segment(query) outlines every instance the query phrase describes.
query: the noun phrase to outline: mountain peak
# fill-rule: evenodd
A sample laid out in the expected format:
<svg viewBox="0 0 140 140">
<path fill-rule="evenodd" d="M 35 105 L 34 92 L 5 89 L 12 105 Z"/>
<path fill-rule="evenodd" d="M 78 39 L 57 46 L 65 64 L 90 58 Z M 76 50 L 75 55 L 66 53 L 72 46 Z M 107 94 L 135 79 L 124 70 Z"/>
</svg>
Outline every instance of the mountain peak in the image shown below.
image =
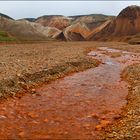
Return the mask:
<svg viewBox="0 0 140 140">
<path fill-rule="evenodd" d="M 0 17 L 1 17 L 7 18 L 12 20 L 14 19 L 4 14 L 0 13 Z"/>
<path fill-rule="evenodd" d="M 132 19 L 133 18 L 134 19 L 140 16 L 140 6 L 134 5 L 130 5 L 132 6 L 129 6 L 125 8 L 119 13 L 118 17 L 127 18 L 131 18 Z"/>
</svg>

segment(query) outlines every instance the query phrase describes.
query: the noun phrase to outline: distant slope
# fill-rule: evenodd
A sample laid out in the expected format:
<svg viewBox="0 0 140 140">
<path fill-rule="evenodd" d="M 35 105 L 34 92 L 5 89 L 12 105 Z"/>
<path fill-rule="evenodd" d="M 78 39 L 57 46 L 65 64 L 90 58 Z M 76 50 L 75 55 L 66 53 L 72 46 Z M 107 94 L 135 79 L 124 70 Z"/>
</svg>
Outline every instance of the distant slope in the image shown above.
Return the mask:
<svg viewBox="0 0 140 140">
<path fill-rule="evenodd" d="M 57 38 L 58 35 L 61 34 L 62 31 L 54 27 L 49 27 L 47 26 L 45 27 L 37 23 L 34 23 L 30 22 L 30 25 L 40 33 L 47 37 L 48 38 L 52 38 L 53 39 Z"/>
<path fill-rule="evenodd" d="M 54 27 L 59 29 L 62 30 L 70 25 L 71 20 L 70 19 L 66 17 L 61 15 L 56 15 L 58 16 L 52 15 L 53 16 L 49 15 L 50 16 L 44 15 L 46 16 L 42 16 L 36 19 L 35 22 L 40 24 L 44 26 Z"/>
<path fill-rule="evenodd" d="M 104 22 L 98 26 L 95 27 L 89 34 L 86 38 L 86 40 L 90 40 L 96 36 L 96 34 L 97 34 L 101 32 L 102 32 L 103 29 L 111 23 L 111 20 L 108 20 Z"/>
<path fill-rule="evenodd" d="M 92 29 L 92 24 L 95 22 L 100 22 L 110 19 L 114 18 L 113 16 L 109 16 L 101 14 L 92 14 L 88 15 L 83 15 L 71 16 L 67 17 L 60 15 L 47 15 L 39 17 L 34 21 L 37 23 L 39 23 L 44 26 L 55 27 L 61 30 L 62 30 L 71 25 L 77 23 L 81 22 L 82 23 L 88 24 L 90 28 L 91 27 Z"/>
<path fill-rule="evenodd" d="M 127 7 L 120 12 L 118 16 L 114 19 L 104 28 L 99 32 L 90 37 L 90 40 L 119 40 L 123 41 L 124 40 L 128 40 L 127 36 L 132 36 L 137 34 L 140 33 L 140 7 L 138 6 L 129 6 Z"/>
<path fill-rule="evenodd" d="M 33 18 L 25 18 L 25 20 L 27 20 L 31 22 L 33 22 L 37 19 Z"/>
<path fill-rule="evenodd" d="M 10 42 L 15 41 L 17 40 L 6 32 L 2 31 L 0 31 L 0 42 Z"/>
<path fill-rule="evenodd" d="M 86 40 L 86 39 L 93 30 L 101 25 L 107 20 L 113 17 L 100 14 L 83 15 L 73 16 L 66 17 L 61 15 L 47 15 L 36 18 L 38 19 L 32 18 L 25 18 L 17 20 L 13 20 L 13 19 L 3 14 L 1 14 L 0 19 L 0 31 L 3 31 L 8 33 L 12 36 L 18 40 L 47 40 L 51 38 L 54 39 L 66 40 L 71 41 Z"/>
<path fill-rule="evenodd" d="M 4 14 L 0 13 L 0 17 L 3 17 L 9 19 L 14 20 L 14 19 Z"/>
<path fill-rule="evenodd" d="M 29 22 L 28 20 L 22 19 L 16 21 L 2 17 L 0 19 L 0 31 L 8 32 L 10 35 L 14 37 L 18 40 L 31 41 L 36 40 L 41 41 L 53 39 L 57 38 L 58 35 L 61 34 L 62 30 L 61 32 L 59 29 L 52 27 L 45 27 L 37 23 L 33 22 Z"/>
<path fill-rule="evenodd" d="M 66 17 L 67 16 L 59 15 L 46 15 L 36 18 L 27 18 L 16 20 L 15 20 L 8 16 L 3 14 L 0 14 L 0 32 L 5 32 L 9 35 L 19 40 L 42 40 L 55 39 L 71 41 L 88 40 L 94 40 L 109 41 L 113 40 L 118 41 L 128 41 L 132 43 L 139 43 L 140 35 L 140 7 L 138 6 L 129 6 L 127 7 L 121 11 L 117 17 L 100 14 L 79 15 Z"/>
<path fill-rule="evenodd" d="M 30 22 L 35 22 L 36 19 L 34 18 L 25 18 L 21 19 L 18 20 L 26 20 Z"/>
<path fill-rule="evenodd" d="M 73 40 L 76 41 L 81 40 L 85 40 L 85 39 L 89 33 L 90 31 L 84 23 L 76 23 L 74 24 L 73 24 L 65 29 L 63 32 L 66 39 L 66 40 L 73 41 Z"/>
<path fill-rule="evenodd" d="M 127 37 L 129 43 L 132 44 L 140 44 L 140 33 L 137 34 L 129 37 Z"/>
<path fill-rule="evenodd" d="M 20 21 L 16 21 L 2 17 L 0 17 L 0 31 L 4 31 L 7 32 L 14 37 L 19 40 L 43 40 L 47 39 L 43 34 L 38 32 L 30 23 L 31 22 L 25 21 L 27 20 Z"/>
<path fill-rule="evenodd" d="M 70 18 L 72 18 L 74 23 L 81 22 L 87 23 L 87 24 L 95 22 L 99 22 L 104 21 L 110 19 L 112 19 L 116 16 L 111 16 L 100 14 L 90 14 L 88 15 L 84 15 L 70 16 Z"/>
</svg>

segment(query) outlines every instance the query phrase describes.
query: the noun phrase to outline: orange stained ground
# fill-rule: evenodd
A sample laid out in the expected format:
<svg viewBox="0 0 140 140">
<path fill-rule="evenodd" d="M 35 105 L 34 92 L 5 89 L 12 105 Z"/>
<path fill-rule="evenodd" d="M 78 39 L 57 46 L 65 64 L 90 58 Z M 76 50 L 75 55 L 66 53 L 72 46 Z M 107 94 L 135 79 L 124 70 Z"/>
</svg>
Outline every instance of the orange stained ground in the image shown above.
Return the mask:
<svg viewBox="0 0 140 140">
<path fill-rule="evenodd" d="M 48 85 L 44 85 L 36 90 L 37 93 L 32 95 L 31 94 L 27 94 L 21 98 L 10 98 L 6 101 L 0 103 L 0 138 L 3 139 L 94 139 L 100 139 L 100 130 L 107 126 L 109 124 L 113 123 L 114 119 L 118 118 L 120 116 L 122 107 L 123 107 L 127 104 L 126 97 L 128 93 L 128 84 L 124 81 L 121 80 L 120 75 L 122 71 L 126 66 L 139 62 L 140 58 L 139 54 L 124 52 L 112 49 L 109 49 L 104 47 L 97 50 L 89 53 L 87 57 L 92 57 L 100 60 L 103 62 L 98 67 L 81 72 L 73 74 L 64 78 L 57 80 Z M 112 58 L 105 53 L 107 52 L 121 52 L 122 56 L 116 58 Z"/>
</svg>

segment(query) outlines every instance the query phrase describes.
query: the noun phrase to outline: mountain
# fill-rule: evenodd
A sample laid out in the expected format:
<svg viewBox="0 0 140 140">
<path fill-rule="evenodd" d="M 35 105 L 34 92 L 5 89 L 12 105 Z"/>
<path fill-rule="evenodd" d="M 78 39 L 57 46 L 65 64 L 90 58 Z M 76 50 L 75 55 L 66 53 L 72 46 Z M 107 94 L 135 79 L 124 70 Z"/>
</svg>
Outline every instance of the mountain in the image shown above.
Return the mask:
<svg viewBox="0 0 140 140">
<path fill-rule="evenodd" d="M 79 39 L 80 38 L 79 36 L 80 34 L 81 38 L 80 40 L 90 40 L 88 39 L 96 33 L 99 32 L 110 22 L 113 17 L 111 17 L 103 15 L 82 15 L 84 16 L 80 15 L 82 16 L 71 17 L 73 20 L 72 24 L 66 28 L 65 29 L 63 32 L 64 32 L 64 37 L 65 35 L 66 40 L 73 41 L 73 40 L 75 41 Z M 73 34 L 78 34 L 78 37 L 77 37 Z"/>
<path fill-rule="evenodd" d="M 135 35 L 140 32 L 140 7 L 138 6 L 128 6 L 120 12 L 118 16 L 109 23 L 99 32 L 90 37 L 89 40 L 123 40 L 127 40 L 131 37 L 128 36 L 132 36 Z"/>
<path fill-rule="evenodd" d="M 95 37 L 97 37 L 95 36 L 99 33 L 100 35 L 100 31 L 101 33 L 103 29 L 104 30 L 111 22 L 111 20 L 106 20 L 108 21 L 105 21 L 100 24 L 93 29 L 86 38 L 86 40 L 90 40 Z"/>
<path fill-rule="evenodd" d="M 25 20 L 22 20 L 16 21 L 2 17 L 1 19 L 0 17 L 0 31 L 5 31 L 7 32 L 14 37 L 19 40 L 42 40 L 46 39 L 46 37 L 40 33 L 33 27 L 31 26 L 33 25 L 29 24 L 31 23 Z"/>
<path fill-rule="evenodd" d="M 61 15 L 47 15 L 39 17 L 34 21 L 37 23 L 39 23 L 44 26 L 55 27 L 61 30 L 62 30 L 71 25 L 72 24 L 73 24 L 81 22 L 87 24 L 89 24 L 89 26 L 94 22 L 101 22 L 107 20 L 111 18 L 113 18 L 113 16 L 109 16 L 100 14 L 91 14 L 89 15 L 84 15 L 70 16 L 66 17 Z"/>
<path fill-rule="evenodd" d="M 35 23 L 31 22 L 30 21 L 30 25 L 35 29 L 37 30 L 35 31 L 37 31 L 41 34 L 47 37 L 47 38 L 51 38 L 54 39 L 58 37 L 61 33 L 62 31 L 54 27 L 49 27 L 47 26 L 45 27 L 39 24 L 34 22 Z"/>
<path fill-rule="evenodd" d="M 77 23 L 73 24 L 67 27 L 63 32 L 64 36 L 65 36 L 66 40 L 71 41 L 85 40 L 86 37 L 89 33 L 90 32 L 87 26 L 83 23 Z"/>
<path fill-rule="evenodd" d="M 109 16 L 101 14 L 82 15 L 72 16 L 67 17 L 62 15 L 47 15 L 36 18 L 38 19 L 32 18 L 26 18 L 18 20 L 15 20 L 8 16 L 3 14 L 0 14 L 0 33 L 7 33 L 8 37 L 12 37 L 17 39 L 18 40 L 42 40 L 55 39 L 59 40 L 76 41 L 96 40 L 107 41 L 113 41 L 111 40 L 120 41 L 128 41 L 134 44 L 140 43 L 140 7 L 138 6 L 133 5 L 125 8 L 119 13 L 117 17 L 113 16 Z M 0 39 L 5 40 L 2 35 Z"/>
<path fill-rule="evenodd" d="M 30 41 L 37 40 L 44 41 L 42 40 L 47 40 L 51 38 L 53 38 L 53 39 L 58 36 L 61 32 L 59 29 L 51 27 L 45 27 L 39 24 L 32 22 L 26 21 L 28 20 L 23 19 L 16 21 L 10 19 L 4 18 L 6 17 L 1 17 L 0 20 L 0 31 L 5 32 L 6 32 L 18 40 Z"/>
<path fill-rule="evenodd" d="M 113 19 L 114 17 L 115 16 L 111 16 L 100 14 L 91 14 L 87 15 L 83 15 L 71 16 L 68 16 L 73 19 L 73 23 L 84 22 L 82 23 L 89 24 L 95 22 L 100 22 L 105 21 L 109 19 Z"/>
<path fill-rule="evenodd" d="M 36 19 L 34 18 L 23 18 L 26 20 L 30 22 L 35 22 Z"/>
<path fill-rule="evenodd" d="M 108 19 L 113 17 L 99 14 L 85 15 L 71 16 L 67 17 L 60 15 L 47 15 L 36 18 L 38 19 L 32 18 L 25 18 L 17 20 L 15 20 L 8 16 L 3 14 L 1 14 L 0 19 L 0 30 L 1 32 L 5 32 L 7 33 L 18 40 L 46 40 L 51 38 L 52 39 L 64 40 L 71 41 L 86 40 L 86 39 L 92 30 L 99 26 L 107 20 Z"/>
<path fill-rule="evenodd" d="M 115 26 L 114 35 L 119 35 L 117 34 L 124 35 L 133 35 L 140 32 L 140 7 L 138 6 L 130 6 L 126 8 L 121 11 L 120 13 L 117 17 L 115 21 Z"/>
<path fill-rule="evenodd" d="M 71 22 L 71 19 L 67 17 L 60 15 L 48 15 L 50 16 L 44 15 L 46 16 L 42 16 L 36 19 L 35 22 L 40 24 L 44 26 L 54 27 L 59 29 L 62 30 L 69 26 Z"/>
<path fill-rule="evenodd" d="M 0 13 L 0 17 L 3 17 L 9 19 L 14 20 L 14 19 L 4 14 Z"/>
</svg>

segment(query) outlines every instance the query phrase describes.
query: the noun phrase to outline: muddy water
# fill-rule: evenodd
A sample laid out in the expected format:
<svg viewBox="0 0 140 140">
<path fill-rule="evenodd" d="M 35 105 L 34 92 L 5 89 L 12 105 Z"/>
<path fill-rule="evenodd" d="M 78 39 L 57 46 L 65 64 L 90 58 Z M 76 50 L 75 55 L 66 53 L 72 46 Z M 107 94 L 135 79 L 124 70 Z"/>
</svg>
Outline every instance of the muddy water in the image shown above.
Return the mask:
<svg viewBox="0 0 140 140">
<path fill-rule="evenodd" d="M 5 139 L 94 139 L 99 139 L 100 131 L 102 129 L 107 125 L 113 122 L 114 119 L 118 118 L 121 113 L 121 109 L 126 105 L 126 97 L 128 93 L 128 84 L 120 79 L 120 75 L 123 69 L 127 66 L 131 64 L 136 63 L 140 61 L 140 56 L 137 54 L 133 54 L 126 52 L 118 51 L 122 54 L 121 57 L 113 58 L 106 55 L 106 52 L 112 52 L 110 53 L 119 52 L 116 50 L 105 48 L 100 48 L 99 50 L 93 51 L 88 54 L 88 57 L 92 57 L 100 60 L 103 62 L 98 67 L 81 72 L 73 74 L 62 79 L 57 80 L 48 85 L 45 85 L 37 89 L 36 90 L 37 94 L 32 95 L 28 94 L 19 99 L 20 98 L 9 99 L 5 102 L 0 104 L 0 138 Z"/>
</svg>

